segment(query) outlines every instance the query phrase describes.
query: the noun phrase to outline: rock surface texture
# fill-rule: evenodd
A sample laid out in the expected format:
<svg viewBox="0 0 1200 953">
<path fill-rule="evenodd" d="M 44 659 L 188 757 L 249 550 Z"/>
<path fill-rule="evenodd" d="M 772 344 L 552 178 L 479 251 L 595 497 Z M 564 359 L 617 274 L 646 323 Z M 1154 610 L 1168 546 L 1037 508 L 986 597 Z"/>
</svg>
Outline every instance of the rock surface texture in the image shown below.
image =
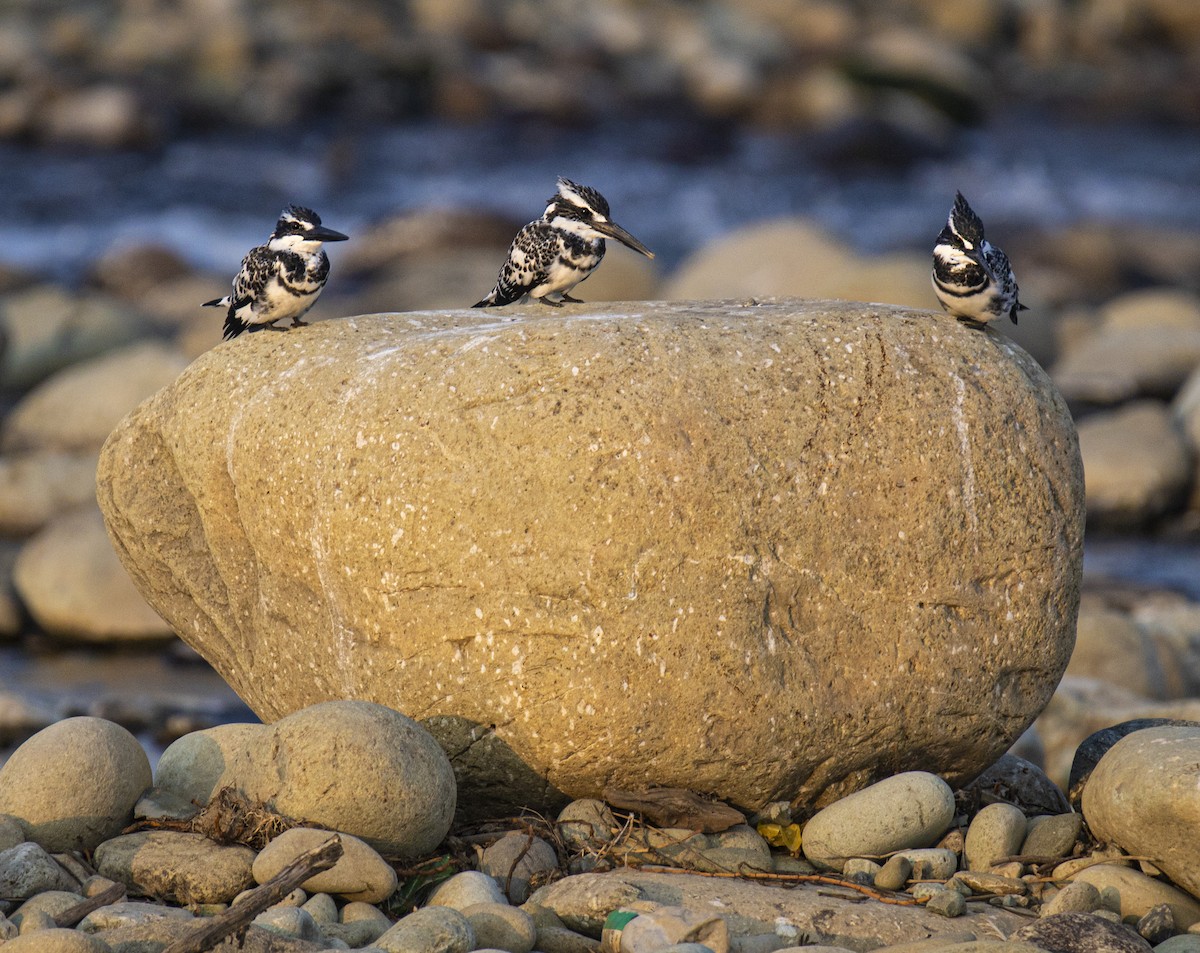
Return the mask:
<svg viewBox="0 0 1200 953">
<path fill-rule="evenodd" d="M 918 763 L 956 783 L 986 768 L 1022 732 L 1050 696 L 1070 655 L 1080 582 L 1083 486 L 1076 435 L 1063 401 L 1033 359 L 996 332 L 974 333 L 942 315 L 883 306 L 788 300 L 759 303 L 622 304 L 367 316 L 248 336 L 214 348 L 116 428 L 101 456 L 98 497 L 119 554 L 144 595 L 266 721 L 326 698 L 369 698 L 419 719 L 448 714 L 488 727 L 546 789 L 581 797 L 651 783 L 710 791 L 744 806 L 782 798 L 825 801 Z M 496 793 L 520 797 L 521 778 L 508 776 Z"/>
</svg>

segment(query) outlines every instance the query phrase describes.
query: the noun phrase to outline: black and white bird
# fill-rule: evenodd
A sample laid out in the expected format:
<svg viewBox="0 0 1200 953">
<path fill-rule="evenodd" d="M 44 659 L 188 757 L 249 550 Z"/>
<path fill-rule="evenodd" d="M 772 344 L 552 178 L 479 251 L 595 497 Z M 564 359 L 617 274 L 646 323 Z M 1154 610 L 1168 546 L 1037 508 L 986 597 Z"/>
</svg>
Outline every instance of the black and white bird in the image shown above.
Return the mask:
<svg viewBox="0 0 1200 953">
<path fill-rule="evenodd" d="M 974 329 L 981 329 L 992 319 L 1006 314 L 1016 325 L 1018 311 L 1028 309 L 1018 301 L 1018 288 L 1008 256 L 985 239 L 983 224 L 961 193 L 957 191 L 956 199 L 945 226 L 938 236 L 933 253 L 932 284 L 941 306 L 960 321 Z"/>
<path fill-rule="evenodd" d="M 273 326 L 276 321 L 291 318 L 291 328 L 307 324 L 299 319 L 315 304 L 327 280 L 330 260 L 321 246 L 323 242 L 348 240 L 348 236 L 322 225 L 320 217 L 310 209 L 293 205 L 284 210 L 267 242 L 250 250 L 243 259 L 230 295 L 204 303 L 204 306 L 227 308 L 223 337 L 228 340 L 255 326 Z"/>
<path fill-rule="evenodd" d="M 548 200 L 548 205 L 542 217 L 522 227 L 510 247 L 507 259 L 501 268 L 495 288 L 473 307 L 490 307 L 507 305 L 527 295 L 548 305 L 559 307 L 565 302 L 580 303 L 568 293 L 595 269 L 605 254 L 605 238 L 613 238 L 651 259 L 655 255 L 630 233 L 610 219 L 610 208 L 606 199 L 596 190 L 561 177 L 557 181 L 557 193 Z"/>
</svg>

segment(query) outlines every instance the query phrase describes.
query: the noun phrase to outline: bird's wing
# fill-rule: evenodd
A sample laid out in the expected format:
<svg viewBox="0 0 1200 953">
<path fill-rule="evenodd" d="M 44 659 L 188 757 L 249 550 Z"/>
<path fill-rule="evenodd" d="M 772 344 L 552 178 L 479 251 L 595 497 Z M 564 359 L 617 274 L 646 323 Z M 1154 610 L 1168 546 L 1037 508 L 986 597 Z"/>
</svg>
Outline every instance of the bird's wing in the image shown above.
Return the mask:
<svg viewBox="0 0 1200 953">
<path fill-rule="evenodd" d="M 519 298 L 546 280 L 550 267 L 558 253 L 558 239 L 554 230 L 546 221 L 538 220 L 528 224 L 519 231 L 510 248 L 508 257 L 500 272 L 497 288 L 501 296 L 511 301 Z"/>
<path fill-rule="evenodd" d="M 230 313 L 236 313 L 247 307 L 251 308 L 269 280 L 276 274 L 276 262 L 269 249 L 264 246 L 258 246 L 250 250 L 243 259 L 241 268 L 234 281 L 230 305 Z"/>
</svg>

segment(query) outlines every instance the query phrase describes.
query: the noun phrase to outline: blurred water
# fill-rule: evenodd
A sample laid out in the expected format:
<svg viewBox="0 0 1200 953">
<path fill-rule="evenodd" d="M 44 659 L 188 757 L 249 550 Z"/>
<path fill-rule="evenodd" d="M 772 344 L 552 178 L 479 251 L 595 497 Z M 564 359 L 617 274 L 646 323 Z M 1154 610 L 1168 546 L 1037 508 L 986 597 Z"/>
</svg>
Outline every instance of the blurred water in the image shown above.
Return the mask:
<svg viewBox="0 0 1200 953">
<path fill-rule="evenodd" d="M 915 156 L 898 140 L 894 159 L 857 164 L 838 141 L 668 120 L 632 120 L 580 129 L 536 123 L 481 124 L 417 123 L 350 135 L 329 131 L 216 133 L 172 142 L 154 153 L 81 154 L 0 145 L 0 166 L 6 170 L 6 243 L 0 246 L 0 260 L 42 271 L 68 283 L 113 242 L 153 241 L 173 247 L 197 266 L 223 271 L 268 232 L 280 208 L 291 202 L 311 205 L 340 229 L 360 234 L 364 225 L 398 211 L 440 205 L 494 210 L 524 222 L 539 213 L 559 173 L 596 186 L 610 199 L 615 217 L 656 250 L 667 269 L 711 238 L 750 221 L 785 214 L 805 214 L 865 251 L 928 246 L 940 227 L 956 188 L 967 194 L 992 227 L 1054 226 L 1085 218 L 1193 229 L 1200 226 L 1200 131 L 1152 125 L 1081 124 L 1034 116 L 1009 116 L 957 137 L 951 145 Z"/>
</svg>

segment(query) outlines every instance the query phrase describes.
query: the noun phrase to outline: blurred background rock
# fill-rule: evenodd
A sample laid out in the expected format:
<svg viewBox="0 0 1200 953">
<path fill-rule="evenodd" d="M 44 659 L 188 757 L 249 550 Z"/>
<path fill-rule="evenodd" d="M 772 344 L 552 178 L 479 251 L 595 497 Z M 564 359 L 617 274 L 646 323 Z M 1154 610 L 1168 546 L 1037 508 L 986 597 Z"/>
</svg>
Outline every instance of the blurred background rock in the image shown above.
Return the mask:
<svg viewBox="0 0 1200 953">
<path fill-rule="evenodd" d="M 221 316 L 198 303 L 224 294 L 245 250 L 264 239 L 284 204 L 309 204 L 352 241 L 331 249 L 332 277 L 310 319 L 470 305 L 490 287 L 516 227 L 540 213 L 559 173 L 601 188 L 619 221 L 660 254 L 652 263 L 616 247 L 579 293 L 586 300 L 769 296 L 833 297 L 937 308 L 928 281 L 931 244 L 961 188 L 1013 262 L 1029 312 L 1003 329 L 1049 368 L 1078 416 L 1089 500 L 1088 588 L 1076 659 L 1042 726 L 1046 762 L 1055 766 L 1094 725 L 1161 710 L 1195 712 L 1200 656 L 1200 494 L 1195 477 L 1200 424 L 1200 6 L 1192 0 L 595 0 L 339 0 L 9 0 L 0 9 L 0 168 L 5 169 L 5 239 L 0 254 L 0 746 L 70 713 L 104 714 L 165 742 L 186 729 L 250 714 L 139 599 L 109 548 L 93 502 L 95 456 L 112 424 L 220 339 Z"/>
</svg>

